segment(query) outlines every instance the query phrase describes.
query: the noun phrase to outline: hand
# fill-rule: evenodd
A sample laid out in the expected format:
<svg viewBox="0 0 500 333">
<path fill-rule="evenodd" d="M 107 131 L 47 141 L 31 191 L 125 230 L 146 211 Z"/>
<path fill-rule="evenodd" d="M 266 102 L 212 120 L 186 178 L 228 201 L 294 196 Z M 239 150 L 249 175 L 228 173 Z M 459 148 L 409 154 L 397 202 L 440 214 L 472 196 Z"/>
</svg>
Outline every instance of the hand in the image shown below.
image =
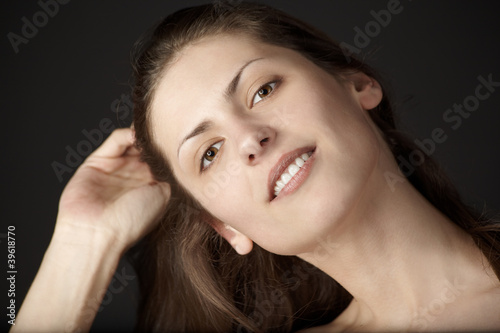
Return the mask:
<svg viewBox="0 0 500 333">
<path fill-rule="evenodd" d="M 72 231 L 96 233 L 112 238 L 120 244 L 124 249 L 132 245 L 154 227 L 170 197 L 170 186 L 165 183 L 158 183 L 154 181 L 148 166 L 139 160 L 139 151 L 133 146 L 134 136 L 132 129 L 119 129 L 114 131 L 104 143 L 83 162 L 65 188 L 60 199 L 58 220 L 56 226 L 56 230 L 69 227 Z"/>
</svg>

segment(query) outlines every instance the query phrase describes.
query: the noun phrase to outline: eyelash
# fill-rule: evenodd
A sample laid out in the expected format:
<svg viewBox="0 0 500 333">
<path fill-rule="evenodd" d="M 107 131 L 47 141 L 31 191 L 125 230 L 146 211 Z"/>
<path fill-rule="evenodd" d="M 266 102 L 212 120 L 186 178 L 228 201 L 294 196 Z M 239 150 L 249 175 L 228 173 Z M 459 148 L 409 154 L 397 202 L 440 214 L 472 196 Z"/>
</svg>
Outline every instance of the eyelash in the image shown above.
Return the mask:
<svg viewBox="0 0 500 333">
<path fill-rule="evenodd" d="M 252 107 L 256 104 L 266 99 L 272 95 L 277 87 L 278 87 L 281 81 L 281 79 L 276 79 L 274 80 L 266 83 L 260 86 L 256 91 L 252 97 L 251 106 Z M 201 157 L 200 162 L 200 173 L 202 173 L 206 171 L 213 163 L 218 157 L 218 154 L 223 141 L 221 140 L 211 145 L 206 149 Z M 217 144 L 221 144 L 217 149 L 217 153 L 214 158 L 208 166 L 204 166 L 204 163 L 205 157 L 210 148 L 211 148 L 217 145 Z M 254 102 L 256 97 L 258 96 L 259 91 L 260 91 L 265 87 L 268 85 L 271 86 L 272 89 L 268 96 L 262 97 L 258 102 Z"/>
<path fill-rule="evenodd" d="M 223 140 L 220 140 L 209 146 L 204 152 L 201 157 L 200 162 L 200 173 L 202 173 L 208 169 L 218 157 L 218 154 L 220 150 L 221 145 L 222 147 Z M 220 144 L 218 148 L 217 146 L 217 153 L 211 162 L 208 166 L 204 166 L 204 161 L 207 153 L 209 150 L 211 150 L 209 149 L 219 144 Z"/>
<path fill-rule="evenodd" d="M 260 86 L 253 95 L 252 98 L 251 103 L 251 107 L 273 95 L 275 91 L 281 82 L 281 78 L 271 81 L 266 83 Z M 267 85 L 271 86 L 272 90 L 269 94 L 269 95 L 262 98 L 258 102 L 254 102 L 256 97 L 258 96 L 259 91 L 261 91 Z"/>
</svg>

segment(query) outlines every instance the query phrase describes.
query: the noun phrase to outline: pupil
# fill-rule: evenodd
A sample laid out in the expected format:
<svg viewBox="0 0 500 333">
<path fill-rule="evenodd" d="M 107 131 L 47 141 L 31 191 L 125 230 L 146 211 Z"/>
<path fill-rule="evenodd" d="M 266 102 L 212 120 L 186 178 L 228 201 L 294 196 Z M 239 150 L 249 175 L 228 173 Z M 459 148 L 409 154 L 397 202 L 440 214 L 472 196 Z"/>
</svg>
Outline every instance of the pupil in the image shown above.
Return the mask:
<svg viewBox="0 0 500 333">
<path fill-rule="evenodd" d="M 264 96 L 268 94 L 269 94 L 269 93 L 272 88 L 270 85 L 266 85 L 266 86 L 262 88 L 259 90 L 259 94 L 260 96 Z"/>
<path fill-rule="evenodd" d="M 217 154 L 218 149 L 213 147 L 209 149 L 206 153 L 206 158 L 210 161 L 212 161 L 215 156 L 216 152 Z"/>
</svg>

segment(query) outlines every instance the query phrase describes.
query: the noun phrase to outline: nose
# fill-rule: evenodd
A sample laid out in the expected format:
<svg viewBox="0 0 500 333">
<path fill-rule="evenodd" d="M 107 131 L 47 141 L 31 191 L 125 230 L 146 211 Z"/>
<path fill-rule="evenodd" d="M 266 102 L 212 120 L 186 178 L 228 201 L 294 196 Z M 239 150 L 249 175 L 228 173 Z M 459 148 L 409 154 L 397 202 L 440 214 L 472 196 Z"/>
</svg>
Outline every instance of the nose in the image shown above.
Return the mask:
<svg viewBox="0 0 500 333">
<path fill-rule="evenodd" d="M 241 157 L 245 163 L 249 164 L 253 164 L 258 162 L 265 153 L 268 148 L 274 141 L 276 136 L 276 132 L 271 128 L 266 126 L 256 128 L 247 130 L 246 133 L 242 133 L 242 138 L 239 145 L 240 145 L 239 150 Z"/>
</svg>

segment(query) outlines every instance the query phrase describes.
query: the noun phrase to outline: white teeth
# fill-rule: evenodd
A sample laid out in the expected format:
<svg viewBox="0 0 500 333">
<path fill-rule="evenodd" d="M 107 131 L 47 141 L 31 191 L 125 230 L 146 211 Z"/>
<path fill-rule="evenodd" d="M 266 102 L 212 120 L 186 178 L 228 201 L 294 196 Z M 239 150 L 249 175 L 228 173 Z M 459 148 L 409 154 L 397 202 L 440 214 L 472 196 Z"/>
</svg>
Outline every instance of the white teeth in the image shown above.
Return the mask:
<svg viewBox="0 0 500 333">
<path fill-rule="evenodd" d="M 281 177 L 281 179 L 286 185 L 292 178 L 292 177 L 288 172 L 284 172 Z"/>
<path fill-rule="evenodd" d="M 279 180 L 277 180 L 274 189 L 274 195 L 276 196 L 280 193 L 283 188 L 301 168 L 312 154 L 312 152 L 308 152 L 303 154 L 299 157 L 294 160 L 282 174 Z"/>
<path fill-rule="evenodd" d="M 300 167 L 294 163 L 292 163 L 288 168 L 287 170 L 289 174 L 293 177 L 300 169 Z"/>
</svg>

